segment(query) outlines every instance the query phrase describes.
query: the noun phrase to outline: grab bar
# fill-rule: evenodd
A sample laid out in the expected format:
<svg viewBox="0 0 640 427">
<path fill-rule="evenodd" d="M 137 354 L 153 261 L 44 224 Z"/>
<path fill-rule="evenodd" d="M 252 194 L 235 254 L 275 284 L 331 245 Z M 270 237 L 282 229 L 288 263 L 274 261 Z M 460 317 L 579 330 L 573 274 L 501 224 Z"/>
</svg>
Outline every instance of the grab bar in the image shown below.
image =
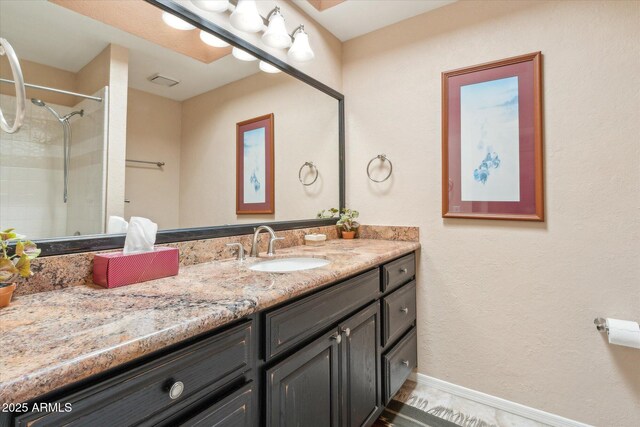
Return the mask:
<svg viewBox="0 0 640 427">
<path fill-rule="evenodd" d="M 151 164 L 155 165 L 159 168 L 163 167 L 165 164 L 165 162 L 157 161 L 148 161 L 140 160 L 126 159 L 126 162 L 130 162 L 146 164 Z"/>
<path fill-rule="evenodd" d="M 0 38 L 0 55 L 6 55 L 13 75 L 16 94 L 16 111 L 14 121 L 10 126 L 0 108 L 0 128 L 4 131 L 10 134 L 16 133 L 21 127 L 24 120 L 26 108 L 26 96 L 25 85 L 22 72 L 18 58 L 10 43 L 5 38 Z"/>
</svg>

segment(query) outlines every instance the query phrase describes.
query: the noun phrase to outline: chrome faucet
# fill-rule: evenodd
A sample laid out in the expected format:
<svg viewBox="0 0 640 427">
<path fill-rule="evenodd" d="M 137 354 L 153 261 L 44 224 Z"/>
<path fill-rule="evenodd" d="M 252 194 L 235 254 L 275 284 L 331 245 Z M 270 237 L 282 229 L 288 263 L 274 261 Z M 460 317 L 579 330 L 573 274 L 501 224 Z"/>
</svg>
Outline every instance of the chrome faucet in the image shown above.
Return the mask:
<svg viewBox="0 0 640 427">
<path fill-rule="evenodd" d="M 254 232 L 251 249 L 250 256 L 253 257 L 258 257 L 258 239 L 260 232 L 265 231 L 269 232 L 270 236 L 267 253 L 267 256 L 271 256 L 275 255 L 274 242 L 280 240 L 284 240 L 284 237 L 277 237 L 274 231 L 270 226 L 263 225 L 256 228 Z"/>
</svg>

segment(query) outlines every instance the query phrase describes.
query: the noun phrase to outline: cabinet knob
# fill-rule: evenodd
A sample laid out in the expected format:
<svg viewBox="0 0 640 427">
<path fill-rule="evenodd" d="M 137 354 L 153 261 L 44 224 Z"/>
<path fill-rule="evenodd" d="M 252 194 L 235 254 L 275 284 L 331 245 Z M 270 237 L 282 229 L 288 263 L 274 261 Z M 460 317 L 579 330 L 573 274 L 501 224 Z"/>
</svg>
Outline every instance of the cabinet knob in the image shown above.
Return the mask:
<svg viewBox="0 0 640 427">
<path fill-rule="evenodd" d="M 399 271 L 400 273 L 405 274 L 409 271 L 408 270 L 407 268 L 401 268 Z"/>
<path fill-rule="evenodd" d="M 180 397 L 184 390 L 184 383 L 180 381 L 176 381 L 170 386 L 169 391 L 169 397 L 173 400 L 178 399 L 176 398 Z"/>
<path fill-rule="evenodd" d="M 401 364 L 407 367 L 409 367 L 409 361 L 407 360 L 403 360 L 402 359 Z"/>
<path fill-rule="evenodd" d="M 408 314 L 409 311 L 408 307 L 404 307 L 399 310 L 405 314 Z"/>
<path fill-rule="evenodd" d="M 342 340 L 342 338 L 341 334 L 337 333 L 332 334 L 330 337 L 331 340 L 335 340 L 336 342 L 336 343 L 340 344 Z"/>
<path fill-rule="evenodd" d="M 340 330 L 346 335 L 344 336 L 349 337 L 351 332 L 349 327 L 344 327 Z"/>
</svg>

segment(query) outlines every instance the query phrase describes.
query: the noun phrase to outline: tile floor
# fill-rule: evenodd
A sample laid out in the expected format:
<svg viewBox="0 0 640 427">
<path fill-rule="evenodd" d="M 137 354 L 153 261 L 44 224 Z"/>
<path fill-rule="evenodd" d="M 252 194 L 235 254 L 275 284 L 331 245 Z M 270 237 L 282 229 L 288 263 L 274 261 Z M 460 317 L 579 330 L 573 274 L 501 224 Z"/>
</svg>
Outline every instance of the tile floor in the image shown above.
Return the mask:
<svg viewBox="0 0 640 427">
<path fill-rule="evenodd" d="M 504 411 L 423 385 L 410 380 L 407 380 L 393 400 L 400 401 L 424 411 L 448 420 L 465 427 L 549 427 L 547 425 Z"/>
</svg>

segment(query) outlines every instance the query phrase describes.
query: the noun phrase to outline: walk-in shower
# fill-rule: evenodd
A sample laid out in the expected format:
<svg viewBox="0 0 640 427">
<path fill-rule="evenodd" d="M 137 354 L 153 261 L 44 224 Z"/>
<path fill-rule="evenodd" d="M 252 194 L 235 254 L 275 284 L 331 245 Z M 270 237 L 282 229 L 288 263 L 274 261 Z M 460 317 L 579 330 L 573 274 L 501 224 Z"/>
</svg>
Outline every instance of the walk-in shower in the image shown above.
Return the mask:
<svg viewBox="0 0 640 427">
<path fill-rule="evenodd" d="M 70 122 L 69 124 L 69 119 L 75 115 L 80 115 L 82 118 L 84 114 L 84 110 L 74 111 L 63 116 L 61 116 L 52 108 L 40 99 L 32 98 L 31 102 L 39 107 L 43 107 L 53 114 L 63 127 L 63 144 L 64 178 L 63 200 L 66 204 L 68 200 L 68 183 L 71 145 L 72 132 Z"/>
</svg>

